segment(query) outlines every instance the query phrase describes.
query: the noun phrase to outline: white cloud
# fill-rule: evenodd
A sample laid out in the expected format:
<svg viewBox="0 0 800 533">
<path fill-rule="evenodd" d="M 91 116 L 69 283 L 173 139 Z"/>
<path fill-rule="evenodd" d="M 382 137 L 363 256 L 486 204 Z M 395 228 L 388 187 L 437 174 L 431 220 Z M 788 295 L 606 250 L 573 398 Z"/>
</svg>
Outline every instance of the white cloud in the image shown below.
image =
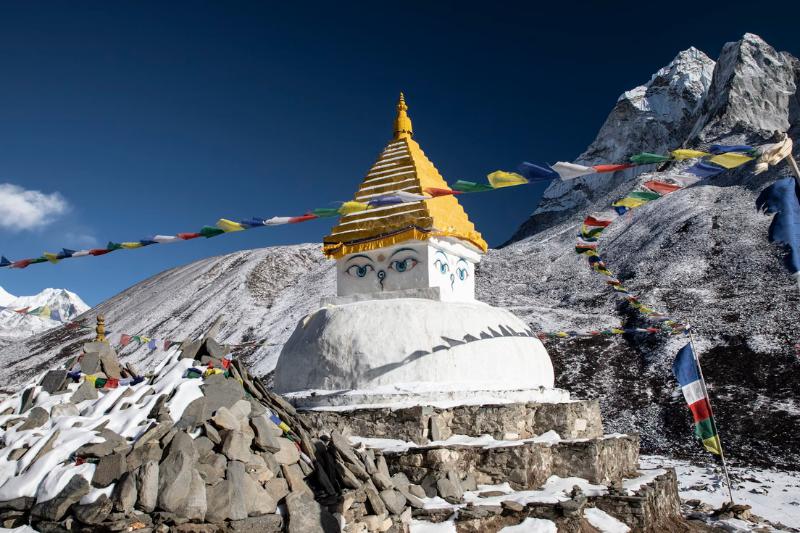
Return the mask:
<svg viewBox="0 0 800 533">
<path fill-rule="evenodd" d="M 17 185 L 6 183 L 0 183 L 0 229 L 15 231 L 37 229 L 50 223 L 69 210 L 69 205 L 65 198 L 58 192 L 48 194 L 33 190 L 27 190 Z"/>
</svg>

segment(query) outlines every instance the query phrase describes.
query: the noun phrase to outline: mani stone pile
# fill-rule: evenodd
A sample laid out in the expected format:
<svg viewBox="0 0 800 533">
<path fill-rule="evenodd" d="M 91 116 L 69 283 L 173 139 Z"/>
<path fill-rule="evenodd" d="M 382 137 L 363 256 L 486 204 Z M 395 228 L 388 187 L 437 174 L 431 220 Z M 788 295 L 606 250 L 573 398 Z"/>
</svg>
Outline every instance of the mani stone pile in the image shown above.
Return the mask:
<svg viewBox="0 0 800 533">
<path fill-rule="evenodd" d="M 149 376 L 138 376 L 132 367 L 121 367 L 112 349 L 105 342 L 86 343 L 76 374 L 74 362 L 36 378 L 20 392 L 0 402 L 0 527 L 15 527 L 28 524 L 38 531 L 255 532 L 329 533 L 406 532 L 414 519 L 436 522 L 454 518 L 458 532 L 496 531 L 529 518 L 551 519 L 561 531 L 593 531 L 586 521 L 586 509 L 602 509 L 638 531 L 683 530 L 674 471 L 662 470 L 628 490 L 623 480 L 638 477 L 638 439 L 634 436 L 603 436 L 597 402 L 487 406 L 299 412 L 255 377 L 210 335 L 172 349 Z M 589 494 L 576 485 L 521 502 L 511 491 L 542 489 L 565 477 L 601 489 Z M 505 439 L 486 446 L 446 441 L 456 433 Z M 360 444 L 357 436 L 417 442 L 398 449 Z M 478 486 L 506 484 L 505 492 Z"/>
</svg>

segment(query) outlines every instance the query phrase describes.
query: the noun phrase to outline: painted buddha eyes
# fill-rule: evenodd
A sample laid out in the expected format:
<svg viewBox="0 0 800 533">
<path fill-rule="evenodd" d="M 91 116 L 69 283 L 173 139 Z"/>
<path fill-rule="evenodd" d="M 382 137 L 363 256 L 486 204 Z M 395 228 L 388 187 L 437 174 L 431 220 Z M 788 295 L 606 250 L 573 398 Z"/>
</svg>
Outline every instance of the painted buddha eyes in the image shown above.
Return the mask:
<svg viewBox="0 0 800 533">
<path fill-rule="evenodd" d="M 410 257 L 402 260 L 395 260 L 390 263 L 389 267 L 399 273 L 403 273 L 414 268 L 419 262 L 415 259 Z"/>
<path fill-rule="evenodd" d="M 457 277 L 462 281 L 466 280 L 468 276 L 468 272 L 466 268 L 460 267 L 456 269 Z"/>
<path fill-rule="evenodd" d="M 446 261 L 442 261 L 441 259 L 436 259 L 434 262 L 434 266 L 436 266 L 441 274 L 446 274 L 448 273 L 450 268 L 449 265 Z"/>
<path fill-rule="evenodd" d="M 366 276 L 370 271 L 374 271 L 374 266 L 367 264 L 363 265 L 352 265 L 346 269 L 346 273 L 351 276 L 356 277 L 362 278 Z"/>
</svg>

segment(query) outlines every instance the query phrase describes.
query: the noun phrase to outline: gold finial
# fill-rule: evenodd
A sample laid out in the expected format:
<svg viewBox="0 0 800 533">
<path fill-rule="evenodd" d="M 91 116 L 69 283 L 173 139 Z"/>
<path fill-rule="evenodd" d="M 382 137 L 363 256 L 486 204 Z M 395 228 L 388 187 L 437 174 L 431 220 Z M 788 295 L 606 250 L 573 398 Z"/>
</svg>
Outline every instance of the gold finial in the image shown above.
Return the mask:
<svg viewBox="0 0 800 533">
<path fill-rule="evenodd" d="M 98 314 L 96 318 L 97 325 L 96 326 L 96 335 L 95 342 L 106 342 L 105 333 L 105 322 L 104 315 Z"/>
<path fill-rule="evenodd" d="M 404 95 L 401 91 L 397 107 L 397 115 L 394 124 L 394 140 L 398 139 L 410 137 L 413 135 L 411 119 L 407 116 L 407 106 L 404 99 Z"/>
</svg>

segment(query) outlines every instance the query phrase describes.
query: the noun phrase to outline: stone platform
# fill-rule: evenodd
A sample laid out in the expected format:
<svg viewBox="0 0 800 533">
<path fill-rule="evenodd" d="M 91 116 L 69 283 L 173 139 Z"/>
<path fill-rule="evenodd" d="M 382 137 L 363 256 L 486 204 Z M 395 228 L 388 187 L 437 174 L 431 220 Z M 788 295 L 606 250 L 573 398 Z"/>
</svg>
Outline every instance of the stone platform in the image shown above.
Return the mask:
<svg viewBox="0 0 800 533">
<path fill-rule="evenodd" d="M 396 409 L 388 408 L 366 408 L 347 410 L 307 410 L 302 412 L 317 436 L 335 430 L 346 436 L 357 436 L 403 440 L 421 444 L 448 439 L 453 435 L 467 435 L 476 436 L 487 434 L 498 440 L 510 440 L 531 438 L 553 430 L 563 439 L 589 439 L 603 437 L 603 428 L 598 401 L 571 401 L 558 403 L 515 403 L 495 405 L 463 405 L 445 408 L 419 406 Z"/>
</svg>

